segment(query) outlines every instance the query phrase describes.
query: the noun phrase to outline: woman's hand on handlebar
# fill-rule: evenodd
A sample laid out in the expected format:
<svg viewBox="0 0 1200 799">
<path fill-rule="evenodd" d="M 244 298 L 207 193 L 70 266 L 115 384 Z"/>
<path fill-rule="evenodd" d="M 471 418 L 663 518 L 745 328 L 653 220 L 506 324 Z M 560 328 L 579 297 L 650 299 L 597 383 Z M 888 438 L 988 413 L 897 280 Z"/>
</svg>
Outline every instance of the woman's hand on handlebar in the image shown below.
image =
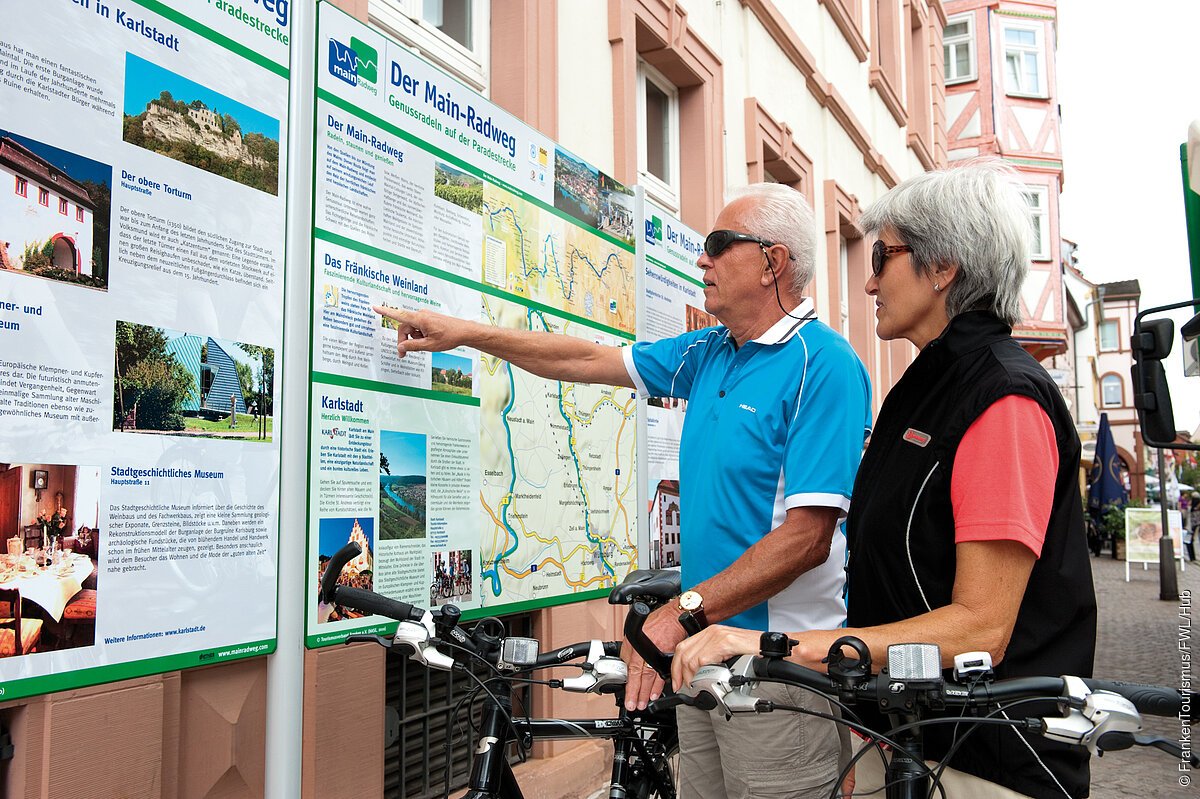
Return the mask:
<svg viewBox="0 0 1200 799">
<path fill-rule="evenodd" d="M 625 692 L 625 706 L 628 711 L 644 710 L 649 703 L 659 698 L 663 691 L 665 682 L 637 653 L 632 645 L 622 646 L 622 656 L 626 660 L 628 674 Z M 645 635 L 664 653 L 671 653 L 685 637 L 685 632 L 676 619 L 679 610 L 671 602 L 653 611 L 647 618 L 642 628 Z"/>
<path fill-rule="evenodd" d="M 672 684 L 676 686 L 688 685 L 697 670 L 704 665 L 720 663 L 731 657 L 746 654 L 757 654 L 760 650 L 760 632 L 725 626 L 717 625 L 707 627 L 698 634 L 685 639 L 676 645 L 672 666 Z"/>
</svg>

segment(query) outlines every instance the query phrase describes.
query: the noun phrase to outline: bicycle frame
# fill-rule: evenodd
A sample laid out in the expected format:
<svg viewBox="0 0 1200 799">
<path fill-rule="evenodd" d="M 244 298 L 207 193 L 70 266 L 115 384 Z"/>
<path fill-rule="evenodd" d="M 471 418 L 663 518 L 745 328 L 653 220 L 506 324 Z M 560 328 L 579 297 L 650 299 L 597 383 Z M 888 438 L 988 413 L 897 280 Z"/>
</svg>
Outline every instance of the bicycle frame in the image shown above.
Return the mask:
<svg viewBox="0 0 1200 799">
<path fill-rule="evenodd" d="M 493 692 L 495 699 L 489 698 L 484 708 L 479 739 L 464 799 L 523 799 L 523 795 L 505 753 L 508 744 L 517 739 L 524 747 L 536 740 L 589 738 L 614 740 L 614 754 L 611 780 L 610 797 L 626 797 L 629 779 L 634 771 L 630 756 L 635 755 L 663 798 L 668 799 L 675 796 L 670 774 L 661 769 L 647 750 L 646 743 L 640 732 L 656 725 L 632 719 L 622 707 L 619 717 L 607 719 L 533 719 L 511 718 L 511 692 L 505 683 L 501 690 Z"/>
</svg>

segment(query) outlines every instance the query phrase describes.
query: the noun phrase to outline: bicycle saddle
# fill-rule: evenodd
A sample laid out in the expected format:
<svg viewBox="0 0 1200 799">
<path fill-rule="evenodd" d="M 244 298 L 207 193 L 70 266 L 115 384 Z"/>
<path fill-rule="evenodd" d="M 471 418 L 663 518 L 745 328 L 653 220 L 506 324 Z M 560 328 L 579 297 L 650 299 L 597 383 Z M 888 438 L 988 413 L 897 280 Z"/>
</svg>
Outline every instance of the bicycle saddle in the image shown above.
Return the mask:
<svg viewBox="0 0 1200 799">
<path fill-rule="evenodd" d="M 620 585 L 613 589 L 609 596 L 609 603 L 628 605 L 640 598 L 651 598 L 657 600 L 656 605 L 679 594 L 681 590 L 681 579 L 679 570 L 643 570 L 639 569 L 630 573 Z"/>
</svg>

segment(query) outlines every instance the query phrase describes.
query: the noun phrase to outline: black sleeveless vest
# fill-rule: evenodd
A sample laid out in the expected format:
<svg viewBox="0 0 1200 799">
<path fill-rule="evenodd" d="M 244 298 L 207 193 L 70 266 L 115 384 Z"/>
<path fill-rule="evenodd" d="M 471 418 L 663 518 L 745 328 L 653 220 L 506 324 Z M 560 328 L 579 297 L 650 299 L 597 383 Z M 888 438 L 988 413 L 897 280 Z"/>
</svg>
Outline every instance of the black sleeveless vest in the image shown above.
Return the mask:
<svg viewBox="0 0 1200 799">
<path fill-rule="evenodd" d="M 927 345 L 886 397 L 857 474 L 848 521 L 848 624 L 852 627 L 879 625 L 912 617 L 951 603 L 956 561 L 950 488 L 956 450 L 970 425 L 992 404 L 1008 394 L 1030 397 L 1044 409 L 1054 427 L 1059 456 L 1052 510 L 1042 551 L 1032 571 L 1004 659 L 995 670 L 998 679 L 1019 676 L 1091 676 L 1096 636 L 1096 609 L 1078 479 L 1080 445 L 1073 421 L 1058 390 L 1044 369 L 1011 338 L 1011 328 L 988 312 L 972 311 L 956 316 L 939 338 Z M 1055 778 L 1072 797 L 1088 796 L 1088 752 L 998 726 L 979 726 L 954 755 L 949 766 L 1034 797 L 1064 797 Z M 952 743 L 955 725 L 930 725 L 925 728 L 925 758 L 941 761 Z"/>
</svg>

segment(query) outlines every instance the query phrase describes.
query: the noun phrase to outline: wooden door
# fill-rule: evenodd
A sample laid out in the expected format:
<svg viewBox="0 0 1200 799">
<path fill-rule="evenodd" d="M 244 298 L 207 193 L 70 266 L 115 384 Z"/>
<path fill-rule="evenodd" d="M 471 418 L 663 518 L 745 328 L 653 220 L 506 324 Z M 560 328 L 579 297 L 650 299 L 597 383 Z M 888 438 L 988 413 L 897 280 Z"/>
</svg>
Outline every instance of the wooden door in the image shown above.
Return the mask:
<svg viewBox="0 0 1200 799">
<path fill-rule="evenodd" d="M 0 535 L 4 540 L 20 532 L 19 524 L 21 483 L 22 468 L 18 466 L 9 469 L 0 473 Z"/>
</svg>

